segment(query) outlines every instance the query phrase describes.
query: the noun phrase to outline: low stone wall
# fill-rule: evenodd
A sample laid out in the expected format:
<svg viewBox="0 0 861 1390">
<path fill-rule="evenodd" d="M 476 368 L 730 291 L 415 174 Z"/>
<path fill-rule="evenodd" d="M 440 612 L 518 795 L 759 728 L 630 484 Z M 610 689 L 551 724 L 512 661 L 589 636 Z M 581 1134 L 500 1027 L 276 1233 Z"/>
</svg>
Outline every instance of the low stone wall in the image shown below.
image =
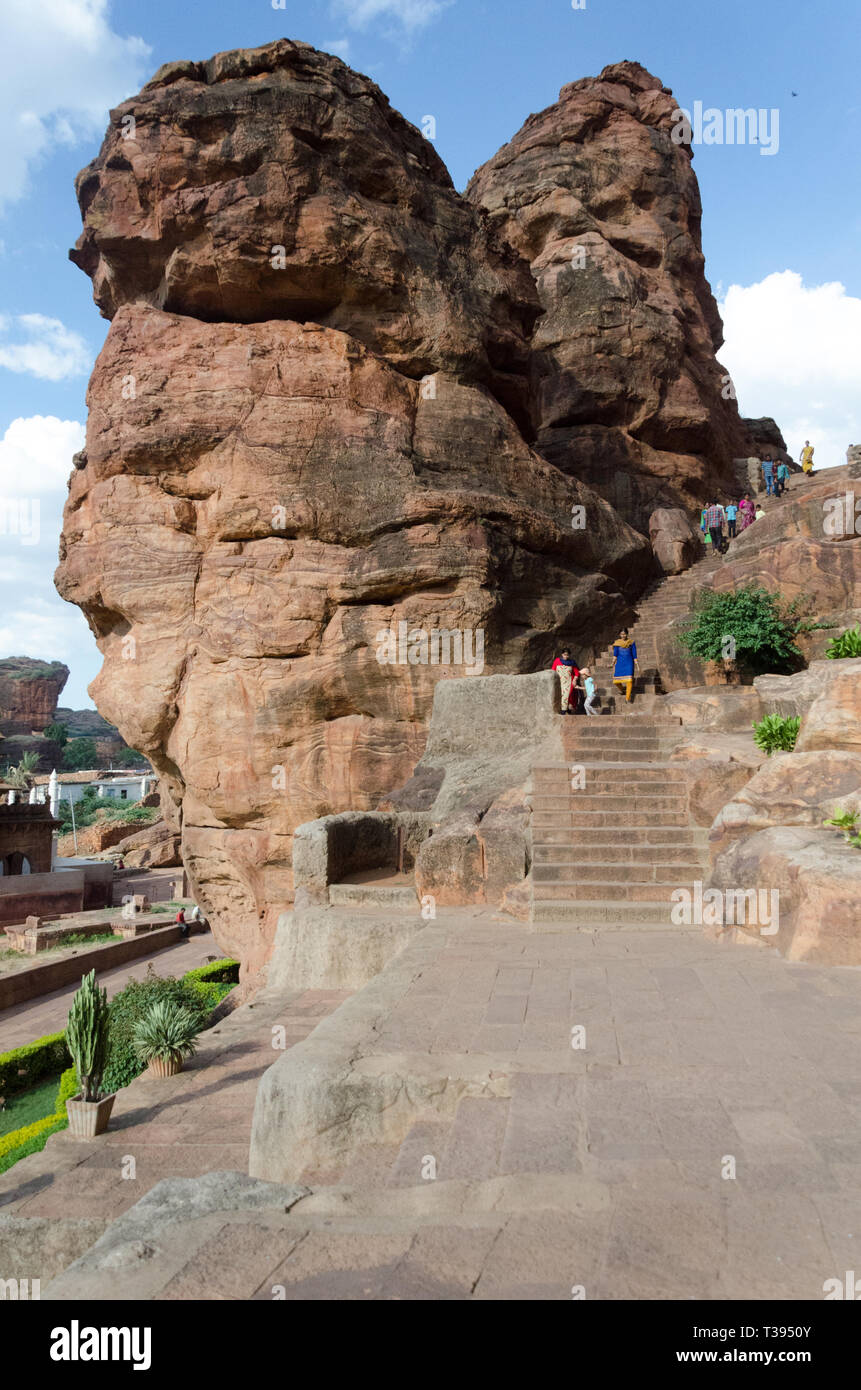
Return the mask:
<svg viewBox="0 0 861 1390">
<path fill-rule="evenodd" d="M 419 847 L 428 832 L 427 817 L 418 813 L 374 812 L 346 812 L 320 818 L 296 827 L 293 836 L 293 863 L 296 907 L 328 903 L 328 884 L 340 882 L 350 874 L 374 868 L 397 868 L 401 846 L 404 868 L 412 870 Z"/>
<path fill-rule="evenodd" d="M 28 916 L 56 917 L 66 913 L 95 910 L 111 906 L 113 890 L 113 869 L 111 865 L 99 863 L 72 869 L 62 869 L 49 873 L 22 875 L 0 876 L 0 924 L 24 922 Z"/>
<path fill-rule="evenodd" d="M 95 967 L 97 972 L 110 969 L 157 952 L 175 944 L 181 939 L 180 929 L 175 923 L 161 929 L 126 940 L 82 950 L 71 956 L 35 965 L 31 968 L 0 977 L 0 1010 L 37 998 L 76 982 Z"/>
</svg>

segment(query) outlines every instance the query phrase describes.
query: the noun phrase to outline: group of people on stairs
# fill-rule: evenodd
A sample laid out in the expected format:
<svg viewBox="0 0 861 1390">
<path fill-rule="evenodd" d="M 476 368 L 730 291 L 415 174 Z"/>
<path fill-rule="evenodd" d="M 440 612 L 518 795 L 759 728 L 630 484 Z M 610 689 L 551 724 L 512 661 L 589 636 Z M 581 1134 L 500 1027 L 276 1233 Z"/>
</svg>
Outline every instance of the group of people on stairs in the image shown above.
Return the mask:
<svg viewBox="0 0 861 1390">
<path fill-rule="evenodd" d="M 553 662 L 552 668 L 557 674 L 560 685 L 561 714 L 566 715 L 580 714 L 580 697 L 583 696 L 583 713 L 590 716 L 600 713 L 596 708 L 597 692 L 594 679 L 588 667 L 578 668 L 570 653 L 570 649 L 566 648 Z M 636 645 L 629 636 L 628 629 L 623 629 L 613 648 L 614 666 L 613 683 L 625 691 L 626 703 L 632 703 L 634 678 L 640 673 Z"/>
</svg>

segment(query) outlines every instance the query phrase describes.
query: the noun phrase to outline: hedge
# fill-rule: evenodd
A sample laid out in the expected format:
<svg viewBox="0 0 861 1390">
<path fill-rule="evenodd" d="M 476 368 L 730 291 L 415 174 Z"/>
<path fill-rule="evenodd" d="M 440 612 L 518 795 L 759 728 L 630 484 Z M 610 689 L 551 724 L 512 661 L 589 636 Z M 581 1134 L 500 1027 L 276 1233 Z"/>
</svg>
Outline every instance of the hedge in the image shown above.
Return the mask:
<svg viewBox="0 0 861 1390">
<path fill-rule="evenodd" d="M 182 978 L 190 983 L 229 983 L 234 984 L 238 982 L 240 965 L 239 961 L 229 958 L 224 958 L 186 972 Z"/>
<path fill-rule="evenodd" d="M 32 1086 L 44 1076 L 62 1071 L 70 1065 L 71 1058 L 66 1045 L 64 1031 L 52 1035 L 48 1035 L 0 1055 L 0 1095 L 9 1097 Z"/>
<path fill-rule="evenodd" d="M 78 1089 L 76 1073 L 73 1066 L 63 1071 L 59 1083 L 54 1112 L 40 1120 L 11 1132 L 0 1139 L 0 1174 L 5 1172 L 20 1160 L 43 1149 L 50 1135 L 69 1126 L 65 1101 L 75 1095 Z"/>
</svg>

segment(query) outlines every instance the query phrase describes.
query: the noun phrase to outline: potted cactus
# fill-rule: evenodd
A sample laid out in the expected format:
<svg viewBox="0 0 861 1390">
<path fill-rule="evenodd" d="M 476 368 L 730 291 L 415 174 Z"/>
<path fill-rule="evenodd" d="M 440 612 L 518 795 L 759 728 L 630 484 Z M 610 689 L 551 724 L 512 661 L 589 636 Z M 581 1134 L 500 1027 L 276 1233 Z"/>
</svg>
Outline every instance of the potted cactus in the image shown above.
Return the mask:
<svg viewBox="0 0 861 1390">
<path fill-rule="evenodd" d="M 133 1046 L 140 1060 L 146 1063 L 150 1075 L 157 1077 L 168 1077 L 182 1070 L 184 1058 L 193 1054 L 197 1047 L 196 1039 L 201 1027 L 201 1020 L 195 1013 L 171 999 L 165 998 L 155 1002 L 136 1026 L 133 1035 Z"/>
<path fill-rule="evenodd" d="M 79 1090 L 77 1094 L 66 1102 L 70 1133 L 76 1138 L 92 1138 L 106 1130 L 116 1094 L 103 1095 L 100 1088 L 106 1057 L 108 1030 L 108 1007 L 106 991 L 97 986 L 94 969 L 83 980 L 73 999 L 66 1028 L 66 1042 L 75 1066 Z"/>
</svg>

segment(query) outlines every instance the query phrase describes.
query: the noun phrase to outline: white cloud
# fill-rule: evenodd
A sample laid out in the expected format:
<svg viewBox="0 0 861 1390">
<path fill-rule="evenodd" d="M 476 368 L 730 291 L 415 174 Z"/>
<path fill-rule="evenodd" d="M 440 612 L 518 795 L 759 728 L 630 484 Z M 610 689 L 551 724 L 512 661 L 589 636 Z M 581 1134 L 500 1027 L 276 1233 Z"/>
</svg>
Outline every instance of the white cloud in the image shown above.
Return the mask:
<svg viewBox="0 0 861 1390">
<path fill-rule="evenodd" d="M 35 313 L 17 316 L 14 321 L 19 335 L 19 342 L 4 342 L 6 334 L 12 329 L 12 320 L 0 315 L 0 366 L 18 373 L 27 373 L 46 380 L 57 381 L 87 373 L 92 365 L 93 354 L 80 334 L 67 328 L 60 320 Z"/>
<path fill-rule="evenodd" d="M 350 41 L 347 37 L 341 39 L 325 41 L 322 46 L 323 51 L 339 56 L 345 62 L 349 62 L 350 48 Z"/>
<path fill-rule="evenodd" d="M 85 432 L 83 424 L 73 420 L 61 420 L 53 416 L 33 416 L 13 419 L 0 443 L 0 497 L 41 496 L 47 493 L 62 491 L 64 501 L 66 484 L 72 469 L 72 455 L 83 447 Z"/>
<path fill-rule="evenodd" d="M 0 126 L 5 134 L 0 162 L 0 204 L 11 202 L 27 193 L 32 170 L 60 144 L 73 144 L 102 135 L 109 108 L 137 91 L 145 79 L 150 47 L 139 37 L 122 38 L 112 30 L 108 17 L 108 0 L 53 0 L 48 8 L 34 0 L 4 0 L 0 9 L 0 46 L 3 52 L 3 82 L 0 88 Z"/>
<path fill-rule="evenodd" d="M 364 29 L 381 20 L 389 26 L 388 31 L 389 36 L 411 36 L 427 26 L 448 7 L 454 0 L 333 0 L 333 12 L 344 18 L 351 28 Z"/>
<path fill-rule="evenodd" d="M 784 434 L 790 454 L 797 459 L 806 438 L 815 446 L 815 461 L 819 467 L 844 464 L 847 446 L 861 442 L 861 299 L 850 296 L 839 282 L 806 287 L 798 273 L 783 270 L 751 286 L 731 285 L 720 307 L 727 341 L 719 354 L 733 380 L 743 416 L 773 415 Z"/>
</svg>

